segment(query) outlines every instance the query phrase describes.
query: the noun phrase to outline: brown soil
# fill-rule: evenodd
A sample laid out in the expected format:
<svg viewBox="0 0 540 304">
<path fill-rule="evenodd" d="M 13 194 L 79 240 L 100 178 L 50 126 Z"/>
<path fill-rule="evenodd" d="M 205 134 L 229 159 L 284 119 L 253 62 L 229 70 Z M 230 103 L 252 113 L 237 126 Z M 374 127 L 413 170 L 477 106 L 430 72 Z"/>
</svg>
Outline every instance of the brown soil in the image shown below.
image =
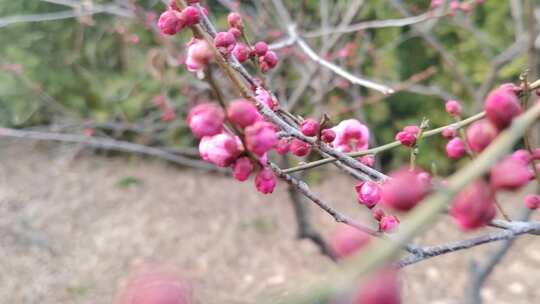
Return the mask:
<svg viewBox="0 0 540 304">
<path fill-rule="evenodd" d="M 192 281 L 197 303 L 256 303 L 260 298 L 277 292 L 286 286 L 301 286 L 305 279 L 322 275 L 334 266 L 308 241 L 295 241 L 295 225 L 285 188 L 282 184 L 273 195 L 263 196 L 254 191 L 251 181 L 242 184 L 225 177 L 178 169 L 162 162 L 132 158 L 113 158 L 79 153 L 78 147 L 37 144 L 0 139 L 0 276 L 0 298 L 2 303 L 111 303 L 117 291 L 134 267 L 145 260 L 172 265 Z M 403 275 L 405 303 L 462 303 L 471 259 L 481 260 L 495 245 L 486 246 L 435 258 L 406 268 Z M 526 236 L 518 241 L 512 251 L 496 269 L 482 293 L 487 303 L 537 303 L 540 298 L 540 244 L 537 238 Z M 315 190 L 339 209 L 365 222 L 369 222 L 366 212 L 355 204 L 352 188 L 353 181 L 344 176 L 330 173 L 332 177 L 315 186 Z M 445 219 L 427 232 L 420 241 L 424 244 L 436 244 L 464 237 L 449 220 Z M 326 235 L 337 225 L 326 214 L 313 208 L 312 215 L 320 230 Z"/>
</svg>

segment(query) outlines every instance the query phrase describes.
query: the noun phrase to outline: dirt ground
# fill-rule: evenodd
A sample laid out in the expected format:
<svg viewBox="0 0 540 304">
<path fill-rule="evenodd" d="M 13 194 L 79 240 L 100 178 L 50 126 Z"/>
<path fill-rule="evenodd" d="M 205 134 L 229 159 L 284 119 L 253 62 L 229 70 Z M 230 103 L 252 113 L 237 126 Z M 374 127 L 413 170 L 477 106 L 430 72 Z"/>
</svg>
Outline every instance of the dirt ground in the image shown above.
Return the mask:
<svg viewBox="0 0 540 304">
<path fill-rule="evenodd" d="M 239 183 L 229 178 L 188 170 L 182 170 L 162 162 L 130 157 L 107 157 L 78 152 L 77 147 L 0 139 L 0 303 L 112 303 L 114 296 L 135 266 L 147 261 L 167 264 L 178 269 L 192 282 L 197 303 L 253 303 L 288 286 L 300 286 L 309 278 L 320 276 L 334 267 L 332 262 L 321 256 L 311 242 L 295 240 L 295 226 L 291 208 L 283 183 L 271 196 L 263 196 L 253 190 L 253 182 Z M 481 260 L 494 245 L 481 247 L 435 258 L 407 267 L 403 272 L 405 303 L 462 303 L 471 259 Z M 527 235 L 518 241 L 512 251 L 496 269 L 482 293 L 486 303 L 538 303 L 540 298 L 540 240 Z M 343 211 L 363 221 L 370 221 L 364 211 L 356 206 L 353 193 L 353 181 L 344 176 L 330 173 L 332 177 L 313 187 L 321 196 Z M 423 244 L 436 244 L 464 237 L 449 220 L 445 219 L 427 232 L 419 241 Z M 337 226 L 325 213 L 313 208 L 312 217 L 326 236 Z M 521 203 L 507 203 L 510 210 Z"/>
</svg>

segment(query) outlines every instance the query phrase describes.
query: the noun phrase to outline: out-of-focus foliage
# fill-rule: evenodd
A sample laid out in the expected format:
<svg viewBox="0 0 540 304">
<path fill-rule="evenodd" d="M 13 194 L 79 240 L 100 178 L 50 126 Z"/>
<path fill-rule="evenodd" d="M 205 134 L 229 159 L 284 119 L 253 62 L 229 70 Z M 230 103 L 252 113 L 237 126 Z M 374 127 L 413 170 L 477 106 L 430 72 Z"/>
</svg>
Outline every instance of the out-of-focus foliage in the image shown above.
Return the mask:
<svg viewBox="0 0 540 304">
<path fill-rule="evenodd" d="M 54 21 L 12 24 L 0 28 L 0 125 L 19 127 L 62 122 L 66 116 L 72 121 L 91 122 L 99 124 L 118 122 L 141 125 L 148 142 L 157 140 L 170 146 L 192 144 L 193 140 L 186 131 L 183 121 L 186 110 L 191 104 L 211 96 L 206 85 L 180 65 L 188 32 L 170 39 L 164 39 L 152 31 L 152 12 L 159 14 L 165 6 L 158 0 L 131 1 L 138 6 L 136 18 L 130 19 L 104 14 Z M 357 45 L 349 59 L 331 59 L 352 72 L 390 83 L 406 82 L 416 75 L 430 69 L 430 75 L 417 84 L 438 87 L 458 98 L 471 108 L 475 102 L 453 76 L 448 65 L 444 65 L 441 55 L 408 27 L 394 27 L 343 35 L 334 53 L 351 41 Z M 457 61 L 457 66 L 474 88 L 480 86 L 490 68 L 488 61 L 515 41 L 514 30 L 511 18 L 508 1 L 488 1 L 468 16 L 461 15 L 421 24 L 426 27 L 431 23 L 431 32 Z M 343 87 L 342 79 L 330 75 L 332 86 L 321 98 L 334 121 L 352 116 L 364 119 L 371 127 L 375 145 L 392 141 L 397 130 L 409 124 L 418 124 L 424 116 L 430 118 L 432 127 L 447 124 L 452 120 L 444 113 L 442 97 L 403 92 L 384 99 L 370 91 L 356 87 Z M 0 16 L 40 14 L 69 10 L 67 7 L 35 0 L 0 0 Z M 301 30 L 310 31 L 320 28 L 319 1 L 284 1 L 292 12 Z M 434 162 L 442 172 L 450 170 L 452 165 L 444 155 L 444 140 L 432 137 L 421 146 L 420 164 L 428 169 Z M 354 22 L 403 17 L 385 1 L 366 1 Z M 274 89 L 286 88 L 285 94 L 290 95 L 301 77 L 291 62 L 297 56 L 285 62 L 271 78 Z M 178 110 L 175 122 L 164 122 L 159 119 L 162 113 L 151 100 L 158 94 L 167 96 L 167 102 Z M 514 81 L 525 67 L 523 55 L 500 72 L 501 81 Z M 387 167 L 394 167 L 408 158 L 407 149 L 396 149 L 383 155 L 382 162 Z M 219 26 L 225 27 L 226 10 L 215 1 L 205 1 Z M 249 30 L 251 41 L 271 38 L 282 24 L 275 22 L 263 32 Z M 425 12 L 429 5 L 429 0 L 404 1 L 413 15 Z M 307 89 L 298 112 L 313 110 L 314 89 Z M 251 14 L 273 6 L 262 2 L 240 1 Z M 324 39 L 312 38 L 307 40 L 317 50 Z M 129 139 L 140 140 L 139 135 L 129 133 Z M 339 6 L 347 1 L 335 1 Z M 92 1 L 103 4 L 111 1 Z"/>
</svg>

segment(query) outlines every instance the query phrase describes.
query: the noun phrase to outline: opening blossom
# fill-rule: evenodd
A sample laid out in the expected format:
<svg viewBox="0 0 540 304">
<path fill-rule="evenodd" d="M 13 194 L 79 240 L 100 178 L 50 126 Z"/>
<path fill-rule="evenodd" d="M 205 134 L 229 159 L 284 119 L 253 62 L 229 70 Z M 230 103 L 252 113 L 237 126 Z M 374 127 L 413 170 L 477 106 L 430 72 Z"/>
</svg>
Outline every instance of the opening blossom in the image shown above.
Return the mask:
<svg viewBox="0 0 540 304">
<path fill-rule="evenodd" d="M 380 188 L 378 184 L 370 181 L 365 181 L 367 182 L 362 182 L 358 183 L 355 187 L 357 195 L 358 202 L 364 205 L 370 209 L 374 207 L 381 199 Z"/>
<path fill-rule="evenodd" d="M 199 152 L 203 160 L 207 161 L 214 164 L 219 167 L 227 167 L 233 163 L 236 158 L 240 155 L 243 149 L 240 139 L 237 137 L 227 133 L 221 133 L 213 136 L 206 136 L 202 138 L 199 144 Z"/>
<path fill-rule="evenodd" d="M 336 150 L 343 152 L 349 152 L 366 150 L 368 148 L 369 140 L 369 130 L 366 126 L 355 119 L 349 119 L 347 120 L 341 121 L 338 125 L 332 128 L 336 135 L 332 145 Z"/>
<path fill-rule="evenodd" d="M 395 139 L 395 140 L 399 141 L 402 145 L 409 147 L 413 147 L 416 143 L 417 138 L 419 131 L 420 133 L 420 128 L 416 126 L 407 126 L 401 131 L 396 134 Z"/>
<path fill-rule="evenodd" d="M 192 38 L 192 40 L 188 43 L 188 47 L 187 56 L 185 64 L 188 71 L 193 72 L 197 72 L 201 70 L 212 60 L 214 55 L 210 47 L 207 42 L 201 39 Z"/>
<path fill-rule="evenodd" d="M 269 122 L 263 121 L 256 121 L 253 125 L 249 126 L 245 130 L 245 140 L 247 148 L 252 152 L 259 156 L 263 156 L 262 155 L 275 147 L 278 141 L 277 131 L 277 127 Z"/>
<path fill-rule="evenodd" d="M 225 115 L 220 107 L 214 104 L 209 103 L 205 103 L 196 106 L 192 108 L 187 118 L 187 123 L 194 135 L 200 138 L 206 136 L 211 136 L 215 135 L 219 133 L 223 130 L 223 126 Z"/>
<path fill-rule="evenodd" d="M 182 16 L 181 13 L 175 10 L 167 10 L 160 15 L 158 22 L 158 26 L 162 34 L 169 35 L 174 35 L 178 32 L 182 30 L 185 25 L 185 21 Z"/>
</svg>

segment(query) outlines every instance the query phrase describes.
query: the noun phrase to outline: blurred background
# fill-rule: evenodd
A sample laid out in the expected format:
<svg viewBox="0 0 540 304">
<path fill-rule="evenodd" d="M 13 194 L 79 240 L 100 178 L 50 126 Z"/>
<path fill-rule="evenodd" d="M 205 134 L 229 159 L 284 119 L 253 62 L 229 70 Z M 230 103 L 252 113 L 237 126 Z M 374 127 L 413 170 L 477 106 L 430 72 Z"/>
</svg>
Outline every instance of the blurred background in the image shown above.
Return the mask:
<svg viewBox="0 0 540 304">
<path fill-rule="evenodd" d="M 301 278 L 321 274 L 335 266 L 308 241 L 296 241 L 296 225 L 286 186 L 280 184 L 277 193 L 266 197 L 255 192 L 251 181 L 241 184 L 219 173 L 208 173 L 210 166 L 198 161 L 197 142 L 185 124 L 186 113 L 195 104 L 216 99 L 208 83 L 185 70 L 185 45 L 191 34 L 186 31 L 171 38 L 160 35 L 155 22 L 167 5 L 157 0 L 0 0 L 0 127 L 40 132 L 46 141 L 0 137 L 0 291 L 0 299 L 6 303 L 110 303 L 134 265 L 149 261 L 173 264 L 194 281 L 196 298 L 199 303 L 255 303 L 257 298 L 301 282 Z M 327 70 L 319 68 L 296 46 L 278 47 L 288 38 L 283 22 L 278 22 L 272 1 L 202 1 L 218 27 L 225 28 L 227 12 L 240 8 L 250 41 L 264 40 L 275 46 L 281 63 L 265 77 L 284 107 L 307 116 L 329 115 L 334 123 L 353 116 L 370 126 L 372 147 L 392 141 L 397 130 L 428 117 L 432 128 L 453 122 L 444 111 L 444 101 L 453 99 L 463 102 L 467 116 L 476 113 L 489 89 L 503 82 L 516 82 L 526 69 L 531 80 L 538 79 L 538 21 L 540 6 L 535 0 L 488 0 L 468 12 L 458 11 L 454 16 L 432 17 L 445 11 L 449 1 L 423 21 L 403 26 L 361 29 L 340 33 L 326 33 L 320 28 L 356 25 L 367 21 L 422 16 L 430 11 L 430 0 L 389 0 L 285 1 L 300 34 L 321 56 L 353 73 L 390 85 L 398 92 L 390 97 L 351 84 Z M 471 260 L 489 251 L 491 245 L 411 266 L 405 270 L 405 303 L 461 303 Z M 540 247 L 525 236 L 504 263 L 504 277 L 495 272 L 482 294 L 488 303 L 533 303 L 540 295 L 534 283 L 540 274 Z M 348 214 L 370 222 L 368 213 L 355 207 L 354 181 L 328 168 L 308 171 L 306 178 L 320 194 Z M 463 165 L 446 157 L 443 137 L 433 137 L 422 142 L 418 164 L 442 177 Z M 434 244 L 462 237 L 451 223 L 444 221 L 422 238 L 423 243 Z M 383 172 L 400 166 L 409 159 L 408 150 L 398 148 L 382 153 L 377 165 Z M 96 138 L 138 149 L 153 148 L 158 157 L 143 157 L 94 143 L 85 143 L 83 138 Z M 311 216 L 325 237 L 337 226 L 328 216 L 313 208 Z M 52 134 L 74 135 L 75 143 L 59 144 L 49 140 Z M 225 87 L 228 100 L 236 98 L 222 75 L 216 70 L 215 79 Z M 521 197 L 510 197 L 508 204 L 519 203 Z"/>
</svg>

